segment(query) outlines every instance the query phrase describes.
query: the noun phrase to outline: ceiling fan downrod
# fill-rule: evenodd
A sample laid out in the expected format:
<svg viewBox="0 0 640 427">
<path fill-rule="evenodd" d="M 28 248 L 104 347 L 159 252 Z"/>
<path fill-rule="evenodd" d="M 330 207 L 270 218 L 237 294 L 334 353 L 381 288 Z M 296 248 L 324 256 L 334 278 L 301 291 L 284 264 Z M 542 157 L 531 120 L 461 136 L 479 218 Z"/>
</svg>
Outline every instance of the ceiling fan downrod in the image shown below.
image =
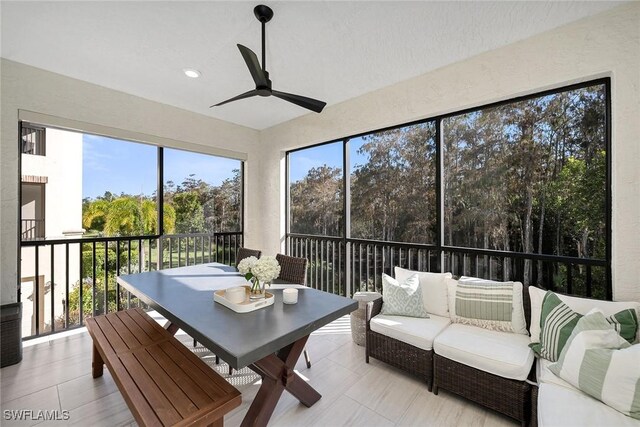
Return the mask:
<svg viewBox="0 0 640 427">
<path fill-rule="evenodd" d="M 254 14 L 261 24 L 262 34 L 262 68 L 266 73 L 266 42 L 265 44 L 266 36 L 266 23 L 272 19 L 273 15 L 273 10 L 269 7 L 265 5 L 259 5 L 254 8 Z"/>
</svg>

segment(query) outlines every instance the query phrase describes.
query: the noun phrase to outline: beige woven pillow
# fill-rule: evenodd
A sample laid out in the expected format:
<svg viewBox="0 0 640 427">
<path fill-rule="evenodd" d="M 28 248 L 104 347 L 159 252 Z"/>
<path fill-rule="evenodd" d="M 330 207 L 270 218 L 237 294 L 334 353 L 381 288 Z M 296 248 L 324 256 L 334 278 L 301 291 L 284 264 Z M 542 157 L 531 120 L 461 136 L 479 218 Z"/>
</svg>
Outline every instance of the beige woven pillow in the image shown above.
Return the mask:
<svg viewBox="0 0 640 427">
<path fill-rule="evenodd" d="M 523 293 L 523 285 L 519 282 L 498 282 L 470 277 L 461 277 L 459 281 L 469 284 L 492 285 L 510 285 L 512 288 L 510 304 L 511 307 L 510 320 L 488 320 L 483 318 L 469 317 L 468 310 L 465 317 L 456 311 L 456 297 L 458 289 L 458 281 L 451 279 L 447 279 L 450 318 L 453 323 L 458 323 L 481 327 L 486 329 L 528 335 L 525 318 L 522 291 Z"/>
</svg>

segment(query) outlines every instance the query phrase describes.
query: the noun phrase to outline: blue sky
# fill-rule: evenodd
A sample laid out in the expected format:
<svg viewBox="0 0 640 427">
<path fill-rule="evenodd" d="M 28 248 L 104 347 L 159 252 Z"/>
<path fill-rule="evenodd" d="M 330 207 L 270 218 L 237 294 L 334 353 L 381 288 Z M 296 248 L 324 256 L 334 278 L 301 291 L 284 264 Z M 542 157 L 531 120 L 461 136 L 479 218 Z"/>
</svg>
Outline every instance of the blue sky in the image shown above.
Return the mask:
<svg viewBox="0 0 640 427">
<path fill-rule="evenodd" d="M 101 196 L 107 191 L 117 194 L 121 193 L 150 195 L 156 190 L 157 150 L 155 146 L 118 140 L 100 136 L 83 134 L 83 198 Z M 178 185 L 190 174 L 195 174 L 195 179 L 199 178 L 213 185 L 219 185 L 224 179 L 232 177 L 232 170 L 240 167 L 240 161 L 178 150 L 164 149 L 165 166 L 164 171 L 165 182 L 172 179 Z"/>
<path fill-rule="evenodd" d="M 156 189 L 156 176 L 157 150 L 154 146 L 87 134 L 83 134 L 83 198 L 101 196 L 107 191 L 117 195 L 121 193 L 151 195 Z M 231 178 L 233 169 L 240 169 L 240 161 L 174 149 L 164 149 L 164 177 L 165 183 L 170 180 L 179 185 L 190 174 L 213 185 L 219 185 L 224 179 Z M 342 141 L 292 153 L 290 160 L 290 178 L 292 182 L 302 179 L 311 168 L 325 165 L 342 168 Z M 357 149 L 362 145 L 362 138 L 354 138 L 351 142 L 351 162 L 352 168 L 367 161 L 367 157 L 357 153 Z"/>
<path fill-rule="evenodd" d="M 342 151 L 343 143 L 340 141 L 335 143 L 327 144 L 315 147 L 294 152 L 290 156 L 290 182 L 295 182 L 305 177 L 307 173 L 311 168 L 318 167 L 325 165 L 336 168 L 342 168 Z M 355 166 L 363 164 L 368 160 L 368 156 L 358 154 L 357 151 L 363 143 L 362 138 L 355 138 L 350 140 L 350 149 L 351 171 Z"/>
</svg>

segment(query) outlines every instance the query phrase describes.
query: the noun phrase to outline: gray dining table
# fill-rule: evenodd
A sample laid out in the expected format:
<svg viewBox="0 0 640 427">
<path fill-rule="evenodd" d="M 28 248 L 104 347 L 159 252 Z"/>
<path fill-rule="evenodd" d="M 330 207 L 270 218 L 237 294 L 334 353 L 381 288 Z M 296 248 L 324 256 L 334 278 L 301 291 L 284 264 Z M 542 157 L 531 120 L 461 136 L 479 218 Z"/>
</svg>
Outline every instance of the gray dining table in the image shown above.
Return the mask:
<svg viewBox="0 0 640 427">
<path fill-rule="evenodd" d="M 248 313 L 238 313 L 214 301 L 213 291 L 246 284 L 244 277 L 233 267 L 215 263 L 206 264 L 119 276 L 116 282 L 166 318 L 168 322 L 165 328 L 175 334 L 180 328 L 236 369 L 248 366 L 262 377 L 261 386 L 242 422 L 242 426 L 266 426 L 283 391 L 287 390 L 308 408 L 320 399 L 321 395 L 294 371 L 295 364 L 303 351 L 310 334 L 321 327 L 357 309 L 357 302 L 344 297 L 309 288 L 299 288 L 298 304 L 282 304 L 282 288 L 269 290 L 275 297 L 274 304 Z"/>
</svg>

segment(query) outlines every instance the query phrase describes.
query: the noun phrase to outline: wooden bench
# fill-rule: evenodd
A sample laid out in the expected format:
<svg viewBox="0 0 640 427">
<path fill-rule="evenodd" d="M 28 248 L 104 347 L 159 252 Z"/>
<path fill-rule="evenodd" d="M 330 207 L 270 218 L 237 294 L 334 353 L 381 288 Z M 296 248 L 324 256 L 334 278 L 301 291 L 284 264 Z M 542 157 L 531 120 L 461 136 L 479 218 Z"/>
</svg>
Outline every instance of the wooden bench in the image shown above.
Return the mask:
<svg viewBox="0 0 640 427">
<path fill-rule="evenodd" d="M 142 310 L 137 308 L 86 319 L 86 326 L 93 340 L 93 355 L 92 372 L 94 379 L 103 375 L 103 365 L 106 365 L 138 424 L 142 426 L 197 426 L 206 425 L 223 426 L 224 415 L 241 404 L 241 393 L 195 355 Z"/>
</svg>

